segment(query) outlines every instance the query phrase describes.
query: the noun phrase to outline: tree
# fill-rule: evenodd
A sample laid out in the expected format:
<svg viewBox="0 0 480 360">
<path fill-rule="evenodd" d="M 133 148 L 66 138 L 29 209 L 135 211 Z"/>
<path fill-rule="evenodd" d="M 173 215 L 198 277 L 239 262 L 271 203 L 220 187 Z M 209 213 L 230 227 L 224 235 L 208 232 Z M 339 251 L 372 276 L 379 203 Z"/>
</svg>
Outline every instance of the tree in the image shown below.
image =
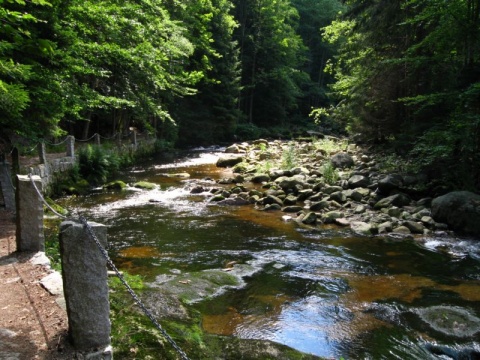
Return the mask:
<svg viewBox="0 0 480 360">
<path fill-rule="evenodd" d="M 300 85 L 308 80 L 308 75 L 299 70 L 305 59 L 304 54 L 306 50 L 300 37 L 296 31 L 298 24 L 299 16 L 297 11 L 291 4 L 289 0 L 236 0 L 235 16 L 240 25 L 236 30 L 235 35 L 240 47 L 240 54 L 242 65 L 242 90 L 240 100 L 240 108 L 246 115 L 248 122 L 258 125 L 282 125 L 287 121 L 289 112 L 295 109 L 297 105 L 297 99 L 301 94 Z"/>
<path fill-rule="evenodd" d="M 15 142 L 21 138 L 35 138 L 58 133 L 60 129 L 57 125 L 62 112 L 56 108 L 50 109 L 41 105 L 43 104 L 56 101 L 56 79 L 51 79 L 49 71 L 43 66 L 51 61 L 55 46 L 51 38 L 44 37 L 42 32 L 46 24 L 47 15 L 46 7 L 51 8 L 52 4 L 43 0 L 34 0 L 27 2 L 19 0 L 15 1 L 0 1 L 0 111 L 2 115 L 0 119 L 0 125 L 6 140 Z"/>
<path fill-rule="evenodd" d="M 167 108 L 176 97 L 195 93 L 193 86 L 201 76 L 196 72 L 185 69 L 183 62 L 193 53 L 193 46 L 185 36 L 186 30 L 180 23 L 171 20 L 168 13 L 158 1 L 144 0 L 133 2 L 120 2 L 113 0 L 91 1 L 72 0 L 62 10 L 60 31 L 64 41 L 62 47 L 65 52 L 66 76 L 69 80 L 69 90 L 73 105 L 71 115 L 78 120 L 84 120 L 83 137 L 88 136 L 91 121 L 109 124 L 111 133 L 124 132 L 131 125 L 147 128 L 158 119 L 173 121 Z"/>
<path fill-rule="evenodd" d="M 479 93 L 480 70 L 479 61 L 480 40 L 479 16 L 480 2 L 476 0 L 443 1 L 411 0 L 406 2 L 396 1 L 371 0 L 367 1 L 349 1 L 350 10 L 340 19 L 324 29 L 324 35 L 331 42 L 340 44 L 339 54 L 330 67 L 337 78 L 333 88 L 340 103 L 333 115 L 347 119 L 351 130 L 363 133 L 364 137 L 371 140 L 393 142 L 404 152 L 416 157 L 416 163 L 448 182 L 450 187 L 480 187 L 480 172 L 478 168 L 480 148 Z"/>
<path fill-rule="evenodd" d="M 240 87 L 240 66 L 237 45 L 233 38 L 233 30 L 238 26 L 231 13 L 232 3 L 228 0 L 191 0 L 186 2 L 170 4 L 171 10 L 177 20 L 182 21 L 185 27 L 190 30 L 187 36 L 194 46 L 194 52 L 187 64 L 187 68 L 201 73 L 202 77 L 196 87 L 198 91 L 194 96 L 178 99 L 174 113 L 179 125 L 179 144 L 203 144 L 231 140 L 240 115 L 236 105 Z"/>
</svg>

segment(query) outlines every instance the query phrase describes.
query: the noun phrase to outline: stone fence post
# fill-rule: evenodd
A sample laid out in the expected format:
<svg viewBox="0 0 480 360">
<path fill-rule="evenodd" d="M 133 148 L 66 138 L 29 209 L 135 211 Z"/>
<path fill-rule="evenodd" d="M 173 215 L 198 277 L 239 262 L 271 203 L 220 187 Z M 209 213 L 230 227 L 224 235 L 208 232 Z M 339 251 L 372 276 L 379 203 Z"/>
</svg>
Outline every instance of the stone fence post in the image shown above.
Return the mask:
<svg viewBox="0 0 480 360">
<path fill-rule="evenodd" d="M 89 353 L 86 358 L 102 360 L 112 359 L 112 353 L 110 337 L 111 327 L 109 316 L 109 303 L 106 260 L 94 242 L 89 236 L 86 228 L 81 224 L 70 221 L 64 221 L 60 227 L 60 248 L 64 291 L 69 325 L 69 335 L 74 347 L 79 351 Z M 107 247 L 107 226 L 93 222 L 89 224 L 102 246 Z"/>
<path fill-rule="evenodd" d="M 137 132 L 136 130 L 132 130 L 131 135 L 130 133 L 131 138 L 131 142 L 134 147 L 136 148 L 137 146 Z"/>
<path fill-rule="evenodd" d="M 97 132 L 95 135 L 95 143 L 96 145 L 100 145 L 101 143 L 101 139 L 99 134 Z"/>
<path fill-rule="evenodd" d="M 66 156 L 69 157 L 74 158 L 75 156 L 74 143 L 75 145 L 75 137 L 70 135 L 67 137 L 66 146 Z"/>
<path fill-rule="evenodd" d="M 45 251 L 45 246 L 43 222 L 43 203 L 38 193 L 34 187 L 29 176 L 23 175 L 17 175 L 16 180 L 16 237 L 17 251 L 33 251 L 31 252 Z M 33 181 L 40 192 L 42 191 L 42 179 L 38 176 L 32 176 Z"/>
<path fill-rule="evenodd" d="M 38 151 L 39 159 L 40 164 L 47 164 L 47 160 L 45 143 L 41 142 L 42 143 L 38 143 L 37 147 Z"/>
</svg>

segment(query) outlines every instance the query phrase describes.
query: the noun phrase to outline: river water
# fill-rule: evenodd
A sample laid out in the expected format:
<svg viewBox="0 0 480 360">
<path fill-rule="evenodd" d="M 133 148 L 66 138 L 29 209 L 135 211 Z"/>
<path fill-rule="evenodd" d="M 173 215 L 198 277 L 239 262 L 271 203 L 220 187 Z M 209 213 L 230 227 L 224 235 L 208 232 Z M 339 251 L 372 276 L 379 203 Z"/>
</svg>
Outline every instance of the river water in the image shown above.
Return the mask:
<svg viewBox="0 0 480 360">
<path fill-rule="evenodd" d="M 135 274 L 142 274 L 153 286 L 159 279 L 185 273 L 247 265 L 250 270 L 241 275 L 241 285 L 224 289 L 205 299 L 199 298 L 190 305 L 201 312 L 203 330 L 209 333 L 242 338 L 271 340 L 305 352 L 328 358 L 363 359 L 480 359 L 480 241 L 440 236 L 411 240 L 402 240 L 391 237 L 358 237 L 347 230 L 333 227 L 310 229 L 300 227 L 277 212 L 262 212 L 251 206 L 220 206 L 209 204 L 207 193 L 192 195 L 189 190 L 200 181 L 205 187 L 217 187 L 215 180 L 232 175 L 229 170 L 216 168 L 217 152 L 196 151 L 172 161 L 155 160 L 125 172 L 123 181 L 149 181 L 159 185 L 155 190 L 129 190 L 121 192 L 95 192 L 85 197 L 64 199 L 63 205 L 87 213 L 89 220 L 107 224 L 111 256 L 120 268 Z M 190 179 L 165 175 L 188 172 Z"/>
</svg>

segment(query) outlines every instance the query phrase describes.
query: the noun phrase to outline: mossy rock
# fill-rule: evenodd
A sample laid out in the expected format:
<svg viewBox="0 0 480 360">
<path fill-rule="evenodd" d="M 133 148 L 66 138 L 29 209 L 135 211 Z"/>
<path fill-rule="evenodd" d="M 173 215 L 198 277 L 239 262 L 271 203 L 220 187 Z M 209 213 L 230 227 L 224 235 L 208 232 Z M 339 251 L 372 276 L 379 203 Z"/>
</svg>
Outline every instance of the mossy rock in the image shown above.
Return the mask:
<svg viewBox="0 0 480 360">
<path fill-rule="evenodd" d="M 120 180 L 116 180 L 118 181 L 113 181 L 104 185 L 103 186 L 104 189 L 111 190 L 123 190 L 127 188 L 127 187 L 126 183 Z"/>
<path fill-rule="evenodd" d="M 156 188 L 157 186 L 156 184 L 144 181 L 140 181 L 133 184 L 133 187 L 143 189 L 152 190 Z"/>
</svg>

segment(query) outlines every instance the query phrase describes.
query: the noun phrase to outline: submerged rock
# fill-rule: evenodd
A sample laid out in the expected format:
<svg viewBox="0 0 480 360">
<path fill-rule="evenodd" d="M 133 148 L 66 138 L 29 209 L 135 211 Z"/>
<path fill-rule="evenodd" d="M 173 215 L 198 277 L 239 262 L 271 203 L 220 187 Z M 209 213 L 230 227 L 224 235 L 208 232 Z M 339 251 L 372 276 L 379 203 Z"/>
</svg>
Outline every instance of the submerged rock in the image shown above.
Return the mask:
<svg viewBox="0 0 480 360">
<path fill-rule="evenodd" d="M 451 336 L 463 338 L 470 337 L 480 331 L 480 319 L 465 309 L 453 306 L 434 306 L 417 310 L 417 313 L 422 320 L 435 330 Z"/>
</svg>

